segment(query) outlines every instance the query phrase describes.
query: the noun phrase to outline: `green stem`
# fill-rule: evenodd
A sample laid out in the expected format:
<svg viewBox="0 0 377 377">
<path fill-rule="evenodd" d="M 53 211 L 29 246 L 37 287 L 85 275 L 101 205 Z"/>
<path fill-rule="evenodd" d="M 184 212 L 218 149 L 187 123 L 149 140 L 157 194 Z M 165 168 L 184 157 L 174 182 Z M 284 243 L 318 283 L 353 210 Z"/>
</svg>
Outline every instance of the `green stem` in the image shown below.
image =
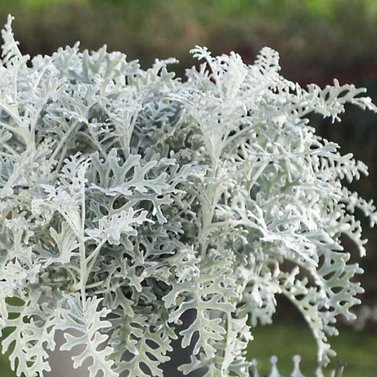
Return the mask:
<svg viewBox="0 0 377 377">
<path fill-rule="evenodd" d="M 89 272 L 93 267 L 95 262 L 100 251 L 100 250 L 107 240 L 108 239 L 103 239 L 97 246 L 95 250 L 90 254 L 88 258 L 86 258 L 86 262 L 88 266 Z"/>
<path fill-rule="evenodd" d="M 85 204 L 85 189 L 84 184 L 82 184 L 81 191 L 81 221 L 80 244 L 80 248 L 79 246 L 80 254 L 80 274 L 81 292 L 83 307 L 85 310 L 86 302 L 86 285 L 88 277 L 87 269 L 87 265 L 85 249 L 85 219 L 86 215 Z"/>
<path fill-rule="evenodd" d="M 208 229 L 209 229 L 213 219 L 214 212 L 218 198 L 219 186 L 217 180 L 218 162 L 218 158 L 213 158 L 212 163 L 211 174 L 209 178 L 209 182 L 204 194 L 202 202 L 202 226 L 199 232 L 198 239 L 200 248 L 202 255 L 205 255 L 208 244 Z"/>
</svg>

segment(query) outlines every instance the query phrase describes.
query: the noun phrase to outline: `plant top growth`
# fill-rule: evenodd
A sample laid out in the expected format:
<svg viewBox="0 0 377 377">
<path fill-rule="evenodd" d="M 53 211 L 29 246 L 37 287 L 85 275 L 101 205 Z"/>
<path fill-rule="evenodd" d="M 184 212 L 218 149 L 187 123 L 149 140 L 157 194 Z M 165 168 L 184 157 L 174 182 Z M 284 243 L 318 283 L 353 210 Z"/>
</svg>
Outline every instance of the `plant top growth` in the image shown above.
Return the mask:
<svg viewBox="0 0 377 377">
<path fill-rule="evenodd" d="M 73 350 L 75 369 L 88 360 L 90 376 L 163 377 L 161 365 L 170 359 L 171 341 L 180 336 L 182 347 L 194 346 L 190 362 L 179 367 L 184 374 L 202 368 L 206 376 L 249 376 L 250 363 L 244 352 L 252 336 L 253 326 L 271 323 L 278 295 L 285 295 L 304 316 L 318 344 L 318 376 L 333 354 L 327 338 L 337 334 L 336 320 L 339 315 L 352 319 L 351 308 L 360 301 L 356 296 L 363 291 L 354 276 L 363 272 L 341 245 L 341 236 L 349 237 L 358 247 L 360 256 L 365 255 L 365 244 L 355 212 L 360 210 L 374 226 L 377 219 L 374 205 L 343 186 L 367 173 L 367 167 L 350 154 L 342 155 L 337 144 L 319 137 L 307 118 L 313 112 L 338 122 L 348 103 L 376 112 L 365 90 L 337 82 L 323 89 L 314 84 L 304 88 L 280 76 L 278 52 L 263 47 L 253 65 L 245 65 L 237 53 L 213 57 L 206 48 L 196 47 L 191 52 L 201 65 L 187 70 L 184 80 L 176 77 L 168 68 L 176 59 L 158 60 L 147 71 L 118 51 L 110 53 L 104 47 L 95 52 L 79 51 L 79 45 L 60 49 L 52 55 L 30 58 L 21 54 L 12 32 L 10 16 L 2 34 L 4 40 L 0 73 L 0 329 L 9 331 L 2 342 L 3 352 L 10 352 L 10 363 L 18 376 L 37 377 L 50 370 L 48 355 L 55 347 L 55 332 L 64 331 L 65 341 L 60 350 Z M 193 320 L 178 331 L 184 313 L 193 313 Z"/>
</svg>

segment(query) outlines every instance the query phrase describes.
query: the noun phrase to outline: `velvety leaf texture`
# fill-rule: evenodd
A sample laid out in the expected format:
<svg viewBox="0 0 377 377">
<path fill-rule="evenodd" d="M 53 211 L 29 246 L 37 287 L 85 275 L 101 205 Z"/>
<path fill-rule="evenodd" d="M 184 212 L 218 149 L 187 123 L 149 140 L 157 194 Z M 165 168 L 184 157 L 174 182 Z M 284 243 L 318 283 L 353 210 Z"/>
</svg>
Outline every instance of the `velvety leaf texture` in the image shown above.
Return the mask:
<svg viewBox="0 0 377 377">
<path fill-rule="evenodd" d="M 360 301 L 356 296 L 363 291 L 354 276 L 363 272 L 340 243 L 344 235 L 357 245 L 361 257 L 366 253 L 358 213 L 366 215 L 373 227 L 377 221 L 376 206 L 343 185 L 367 174 L 367 167 L 349 155 L 341 155 L 339 146 L 318 136 L 306 116 L 314 112 L 338 122 L 348 103 L 376 112 L 364 89 L 337 82 L 323 89 L 313 84 L 304 89 L 280 76 L 279 53 L 264 47 L 252 65 L 246 65 L 237 53 L 213 57 L 206 48 L 196 47 L 191 51 L 200 64 L 186 71 L 185 78 L 178 78 L 167 68 L 175 59 L 159 61 L 145 71 L 120 52 L 108 52 L 105 47 L 93 52 L 79 50 L 79 45 L 60 49 L 51 56 L 37 56 L 31 59 L 21 53 L 13 35 L 10 16 L 4 29 L 0 81 L 0 327 L 3 352 L 10 351 L 10 363 L 18 376 L 37 377 L 50 370 L 48 353 L 55 349 L 54 332 L 63 330 L 66 342 L 60 348 L 72 351 L 75 369 L 86 363 L 91 377 L 130 377 L 163 376 L 161 365 L 171 358 L 172 340 L 179 338 L 183 348 L 193 346 L 191 361 L 178 367 L 185 375 L 200 368 L 205 376 L 249 376 L 251 363 L 246 359 L 246 348 L 252 337 L 252 327 L 272 322 L 277 303 L 276 295 L 285 295 L 304 316 L 318 344 L 318 375 L 333 353 L 327 338 L 337 334 L 337 317 L 353 318 L 350 309 Z M 189 312 L 194 319 L 180 327 Z"/>
</svg>

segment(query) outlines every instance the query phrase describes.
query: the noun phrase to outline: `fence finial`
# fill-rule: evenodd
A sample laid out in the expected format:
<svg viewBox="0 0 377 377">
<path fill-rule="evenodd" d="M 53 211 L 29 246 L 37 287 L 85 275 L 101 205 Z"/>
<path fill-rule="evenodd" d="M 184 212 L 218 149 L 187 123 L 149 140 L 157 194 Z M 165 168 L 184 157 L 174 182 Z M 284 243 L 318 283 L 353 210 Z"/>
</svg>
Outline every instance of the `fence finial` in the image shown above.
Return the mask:
<svg viewBox="0 0 377 377">
<path fill-rule="evenodd" d="M 292 360 L 293 360 L 294 365 L 294 369 L 291 375 L 291 377 L 305 377 L 302 373 L 300 369 L 300 365 L 301 359 L 300 355 L 295 355 Z"/>
<path fill-rule="evenodd" d="M 279 372 L 277 366 L 278 358 L 277 356 L 273 356 L 270 358 L 270 362 L 272 366 L 271 373 L 269 377 L 281 377 L 280 373 Z"/>
<path fill-rule="evenodd" d="M 253 377 L 260 377 L 257 367 L 258 362 L 257 361 L 255 358 L 252 360 L 253 374 L 254 372 Z"/>
</svg>

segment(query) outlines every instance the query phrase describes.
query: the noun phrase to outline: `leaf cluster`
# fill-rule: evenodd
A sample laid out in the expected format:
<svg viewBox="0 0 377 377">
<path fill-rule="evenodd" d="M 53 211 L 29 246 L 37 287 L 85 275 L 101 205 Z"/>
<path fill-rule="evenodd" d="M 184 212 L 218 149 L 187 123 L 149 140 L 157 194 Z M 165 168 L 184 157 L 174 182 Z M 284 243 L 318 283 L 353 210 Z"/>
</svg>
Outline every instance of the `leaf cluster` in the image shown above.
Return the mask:
<svg viewBox="0 0 377 377">
<path fill-rule="evenodd" d="M 3 351 L 11 350 L 10 363 L 19 376 L 43 376 L 50 369 L 47 350 L 55 350 L 55 331 L 64 331 L 66 341 L 60 349 L 74 351 L 74 368 L 88 361 L 90 376 L 163 376 L 161 365 L 169 359 L 176 330 L 186 312 L 194 313 L 194 320 L 178 332 L 183 348 L 193 345 L 191 362 L 179 368 L 185 374 L 203 368 L 206 376 L 249 376 L 249 364 L 244 353 L 254 326 L 271 322 L 278 293 L 287 296 L 303 315 L 317 340 L 319 368 L 327 363 L 332 352 L 326 337 L 337 334 L 336 321 L 339 314 L 352 319 L 349 309 L 360 301 L 355 296 L 363 291 L 353 276 L 362 272 L 357 264 L 349 262 L 350 255 L 342 249 L 341 236 L 346 235 L 358 245 L 361 257 L 365 252 L 360 223 L 354 216 L 358 208 L 375 224 L 377 217 L 373 203 L 344 188 L 344 180 L 351 181 L 368 172 L 366 166 L 349 155 L 340 155 L 339 146 L 316 135 L 306 116 L 314 112 L 338 122 L 346 104 L 377 111 L 363 90 L 337 82 L 323 89 L 314 84 L 305 89 L 281 76 L 278 53 L 268 48 L 262 49 L 253 65 L 245 65 L 237 53 L 213 57 L 206 48 L 196 47 L 192 52 L 201 65 L 187 70 L 183 81 L 167 69 L 175 60 L 158 61 L 145 71 L 120 52 L 107 52 L 106 47 L 94 52 L 80 52 L 78 45 L 62 48 L 50 56 L 23 57 L 14 39 L 10 18 L 2 33 L 4 40 L 0 84 L 0 331 L 11 330 L 3 342 Z M 8 298 L 17 298 L 17 306 Z"/>
</svg>

